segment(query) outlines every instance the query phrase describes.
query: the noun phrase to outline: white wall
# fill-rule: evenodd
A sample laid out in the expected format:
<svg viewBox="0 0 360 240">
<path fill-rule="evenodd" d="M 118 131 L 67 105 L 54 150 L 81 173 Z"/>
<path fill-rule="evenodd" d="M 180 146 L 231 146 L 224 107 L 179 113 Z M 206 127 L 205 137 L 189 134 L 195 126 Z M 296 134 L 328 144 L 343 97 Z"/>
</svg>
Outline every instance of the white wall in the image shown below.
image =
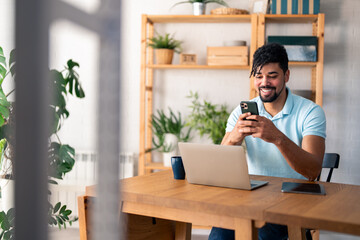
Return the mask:
<svg viewBox="0 0 360 240">
<path fill-rule="evenodd" d="M 360 164 L 359 160 L 360 152 L 360 126 L 359 122 L 360 116 L 360 67 L 360 59 L 359 55 L 360 49 L 359 43 L 360 37 L 360 1 L 356 0 L 339 1 L 333 0 L 321 1 L 321 11 L 326 14 L 325 21 L 325 40 L 324 85 L 324 108 L 327 118 L 327 131 L 326 152 L 338 152 L 341 156 L 340 166 L 339 170 L 334 171 L 333 181 L 356 184 L 360 184 Z"/>
<path fill-rule="evenodd" d="M 360 153 L 360 130 L 358 120 L 360 116 L 359 97 L 360 83 L 359 56 L 360 48 L 358 43 L 360 39 L 360 1 L 356 0 L 321 0 L 321 12 L 325 13 L 325 56 L 324 79 L 324 103 L 323 107 L 326 113 L 328 125 L 327 129 L 326 152 L 338 152 L 341 156 L 340 168 L 334 172 L 333 181 L 356 184 L 360 184 L 360 164 L 358 160 Z M 79 72 L 87 94 L 86 99 L 70 101 L 70 119 L 66 122 L 61 136 L 79 150 L 94 150 L 96 107 L 97 70 L 96 65 L 97 40 L 93 34 L 76 26 L 70 26 L 65 22 L 61 22 L 56 24 L 68 27 L 55 34 L 51 33 L 51 40 L 53 45 L 51 65 L 58 68 L 62 66 L 69 57 L 80 62 L 81 66 Z M 121 126 L 122 151 L 131 152 L 138 152 L 139 130 L 139 99 L 141 14 L 191 14 L 191 5 L 183 4 L 170 10 L 171 6 L 179 0 L 123 0 L 122 23 L 122 53 Z M 248 72 L 244 70 L 161 70 L 156 72 L 154 109 L 170 107 L 181 112 L 186 115 L 189 111 L 187 106 L 191 103 L 185 97 L 190 90 L 198 91 L 200 96 L 219 104 L 226 103 L 232 109 L 243 99 L 247 99 L 249 86 Z M 204 61 L 205 46 L 216 44 L 221 45 L 224 39 L 242 39 L 249 40 L 250 29 L 246 26 L 242 27 L 240 31 L 233 31 L 217 26 L 211 27 L 205 24 L 191 25 L 181 24 L 176 26 L 176 30 L 169 24 L 160 31 L 174 32 L 176 37 L 184 41 L 184 51 L 198 54 L 200 61 Z M 2 29 L 7 26 L 9 34 L 0 34 L 0 44 L 8 50 L 13 47 L 12 18 L 13 5 L 11 0 L 1 0 L 1 6 L 0 25 Z M 304 83 L 303 79 L 309 79 L 310 72 L 304 68 L 292 68 L 289 86 L 293 88 L 309 88 L 309 80 Z M 311 30 L 307 27 L 301 25 L 294 27 L 284 27 L 270 26 L 269 31 L 273 34 L 310 34 Z M 231 7 L 247 8 L 249 1 L 226 0 Z M 70 41 L 58 33 L 66 33 Z M 207 11 L 217 6 L 210 4 Z M 176 56 L 175 63 L 179 60 Z"/>
</svg>

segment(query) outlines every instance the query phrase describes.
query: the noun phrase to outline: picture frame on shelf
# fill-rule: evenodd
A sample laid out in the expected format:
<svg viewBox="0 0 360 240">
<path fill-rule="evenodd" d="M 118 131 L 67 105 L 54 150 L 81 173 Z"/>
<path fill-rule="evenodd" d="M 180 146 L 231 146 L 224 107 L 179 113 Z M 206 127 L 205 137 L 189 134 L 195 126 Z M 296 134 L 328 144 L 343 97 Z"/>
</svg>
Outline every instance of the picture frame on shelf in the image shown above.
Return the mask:
<svg viewBox="0 0 360 240">
<path fill-rule="evenodd" d="M 181 53 L 180 56 L 180 65 L 196 65 L 197 63 L 197 58 L 196 54 L 189 54 Z"/>
<path fill-rule="evenodd" d="M 252 13 L 261 13 L 265 14 L 268 13 L 269 5 L 269 0 L 249 0 L 250 7 L 249 8 L 249 12 Z"/>
</svg>

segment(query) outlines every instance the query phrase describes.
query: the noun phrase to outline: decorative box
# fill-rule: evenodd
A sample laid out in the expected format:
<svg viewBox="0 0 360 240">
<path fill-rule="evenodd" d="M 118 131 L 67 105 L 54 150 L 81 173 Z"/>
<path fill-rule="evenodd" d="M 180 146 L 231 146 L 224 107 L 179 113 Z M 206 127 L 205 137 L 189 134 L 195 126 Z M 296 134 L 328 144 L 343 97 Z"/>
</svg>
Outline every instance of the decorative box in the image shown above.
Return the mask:
<svg viewBox="0 0 360 240">
<path fill-rule="evenodd" d="M 271 7 L 271 13 L 274 14 L 318 14 L 320 9 L 320 0 L 272 0 Z"/>
<path fill-rule="evenodd" d="M 280 44 L 284 46 L 286 50 L 288 55 L 289 61 L 305 61 L 316 62 L 317 60 L 317 45 L 318 41 L 317 37 L 313 36 L 268 36 L 268 43 L 272 43 L 275 42 Z"/>
<path fill-rule="evenodd" d="M 233 46 L 229 47 L 208 47 L 207 50 L 207 64 L 210 65 L 248 65 L 248 47 L 246 46 Z"/>
</svg>

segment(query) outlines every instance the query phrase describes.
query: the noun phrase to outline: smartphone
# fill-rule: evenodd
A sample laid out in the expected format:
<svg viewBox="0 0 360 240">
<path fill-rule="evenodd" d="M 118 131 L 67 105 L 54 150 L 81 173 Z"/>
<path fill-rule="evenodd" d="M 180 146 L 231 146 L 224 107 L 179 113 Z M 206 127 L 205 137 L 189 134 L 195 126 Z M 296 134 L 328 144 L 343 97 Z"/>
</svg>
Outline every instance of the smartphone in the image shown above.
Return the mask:
<svg viewBox="0 0 360 240">
<path fill-rule="evenodd" d="M 240 104 L 241 110 L 243 114 L 249 112 L 252 114 L 250 115 L 259 115 L 257 103 L 256 102 L 246 101 L 241 101 Z M 256 120 L 248 119 L 254 121 Z"/>
</svg>

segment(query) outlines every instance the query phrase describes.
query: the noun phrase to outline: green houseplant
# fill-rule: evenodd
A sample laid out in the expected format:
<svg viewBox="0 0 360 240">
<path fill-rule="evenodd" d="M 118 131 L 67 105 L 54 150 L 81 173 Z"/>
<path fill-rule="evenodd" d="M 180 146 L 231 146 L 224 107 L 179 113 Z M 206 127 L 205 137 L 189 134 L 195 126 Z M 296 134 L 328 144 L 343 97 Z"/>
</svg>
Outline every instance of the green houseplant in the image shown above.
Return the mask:
<svg viewBox="0 0 360 240">
<path fill-rule="evenodd" d="M 224 6 L 228 7 L 228 4 L 223 0 L 188 0 L 186 1 L 182 1 L 177 3 L 172 6 L 173 7 L 177 5 L 185 3 L 189 3 L 193 5 L 193 14 L 196 15 L 204 15 L 205 13 L 206 8 L 206 4 L 211 3 L 215 3 Z"/>
<path fill-rule="evenodd" d="M 182 42 L 171 37 L 169 33 L 164 34 L 166 35 L 161 35 L 157 33 L 154 37 L 149 38 L 148 45 L 148 46 L 152 47 L 155 51 L 156 63 L 159 64 L 171 64 L 172 62 L 174 52 L 179 53 L 182 51 L 181 46 Z"/>
<path fill-rule="evenodd" d="M 79 80 L 79 76 L 75 69 L 79 64 L 71 60 L 68 60 L 64 70 L 60 71 L 54 70 L 50 70 L 50 81 L 54 95 L 49 105 L 49 111 L 53 116 L 54 121 L 50 133 L 48 145 L 49 167 L 49 183 L 53 184 L 57 184 L 56 179 L 63 179 L 66 173 L 72 170 L 75 162 L 75 149 L 67 144 L 62 143 L 57 133 L 61 128 L 64 122 L 69 116 L 69 112 L 66 107 L 66 101 L 69 95 L 79 98 L 86 97 Z M 0 48 L 0 142 L 0 163 L 2 174 L 5 178 L 12 179 L 16 178 L 12 170 L 13 162 L 13 150 L 15 141 L 13 132 L 14 126 L 15 108 L 13 103 L 8 100 L 9 96 L 15 92 L 15 88 L 5 95 L 2 85 L 7 76 L 11 75 L 15 80 L 15 50 L 11 51 L 8 63 L 1 46 Z M 66 227 L 66 223 L 71 224 L 78 219 L 69 216 L 73 212 L 59 202 L 53 206 L 49 201 L 48 208 L 49 224 Z M 0 224 L 2 231 L 0 234 L 0 239 L 13 239 L 14 227 L 14 209 L 10 208 L 7 212 L 0 212 Z"/>
<path fill-rule="evenodd" d="M 227 120 L 229 116 L 226 105 L 222 105 L 220 106 L 216 105 L 204 100 L 202 103 L 199 99 L 198 93 L 189 92 L 191 93 L 186 97 L 192 99 L 192 105 L 190 106 L 191 110 L 191 114 L 188 116 L 188 120 L 187 125 L 188 125 L 199 131 L 200 137 L 206 134 L 210 136 L 211 139 L 214 144 L 220 144 L 225 133 L 226 126 Z"/>
<path fill-rule="evenodd" d="M 180 111 L 176 115 L 169 107 L 169 115 L 165 114 L 164 110 L 157 110 L 156 114 L 152 114 L 151 119 L 151 127 L 153 132 L 153 136 L 152 141 L 154 147 L 147 151 L 157 150 L 163 153 L 164 166 L 171 166 L 169 161 L 172 155 L 177 155 L 177 142 L 186 142 L 190 140 L 191 128 L 190 126 L 185 132 L 186 124 L 182 119 Z"/>
</svg>

